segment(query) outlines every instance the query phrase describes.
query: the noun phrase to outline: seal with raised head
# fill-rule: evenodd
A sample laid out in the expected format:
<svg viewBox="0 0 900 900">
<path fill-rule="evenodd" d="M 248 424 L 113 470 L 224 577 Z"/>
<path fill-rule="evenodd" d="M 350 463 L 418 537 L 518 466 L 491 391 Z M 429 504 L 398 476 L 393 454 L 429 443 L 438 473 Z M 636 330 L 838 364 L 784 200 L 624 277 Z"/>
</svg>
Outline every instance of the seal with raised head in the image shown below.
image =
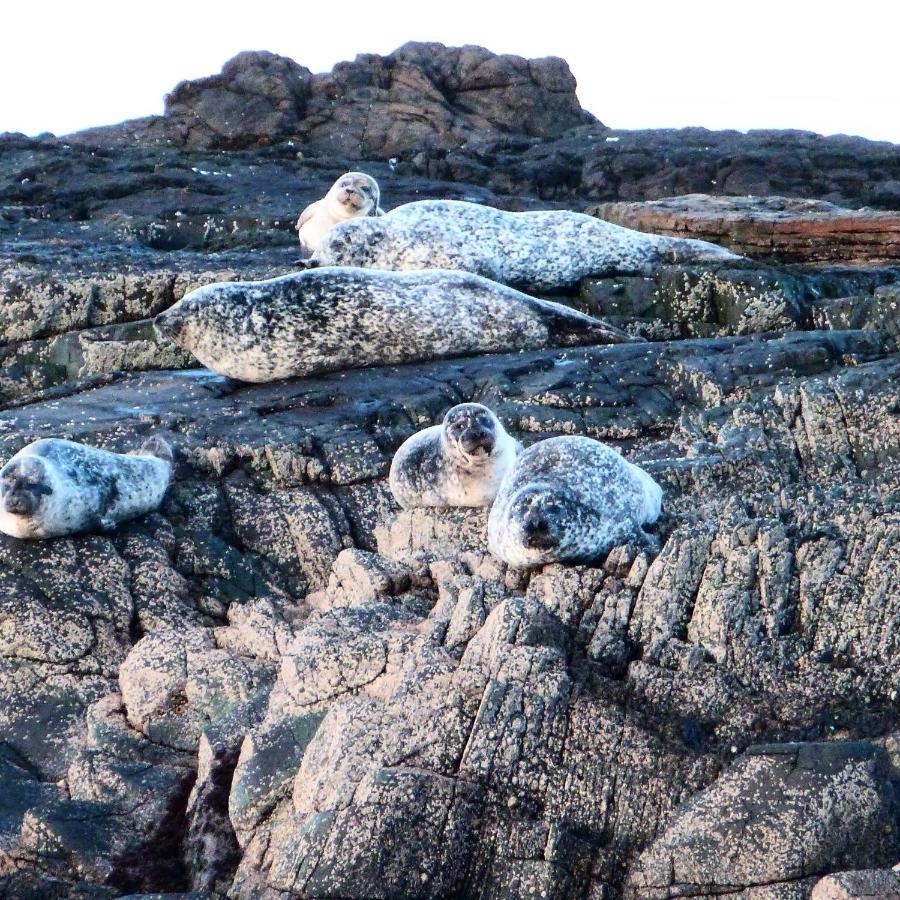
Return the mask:
<svg viewBox="0 0 900 900">
<path fill-rule="evenodd" d="M 216 283 L 196 289 L 154 319 L 159 336 L 172 339 L 214 372 L 247 382 L 263 382 L 349 368 L 400 363 L 493 352 L 639 340 L 606 323 L 556 303 L 532 298 L 515 290 L 467 273 L 438 271 L 390 272 L 351 268 L 318 268 L 265 281 Z"/>
<path fill-rule="evenodd" d="M 344 222 L 331 229 L 323 238 L 312 260 L 316 264 L 354 266 L 398 271 L 436 268 L 468 271 L 508 285 L 551 291 L 573 286 L 586 277 L 633 273 L 664 263 L 715 262 L 742 259 L 728 250 L 707 242 L 641 233 L 580 213 L 565 211 L 508 212 L 464 201 L 428 200 L 403 204 L 378 219 L 361 219 Z"/>
<path fill-rule="evenodd" d="M 614 449 L 595 440 L 580 436 L 561 436 L 538 442 L 519 455 L 502 483 L 489 516 L 488 527 L 489 548 L 494 555 L 514 567 L 532 567 L 554 562 L 588 562 L 597 560 L 615 546 L 633 539 L 641 543 L 654 543 L 641 526 L 657 521 L 661 511 L 662 489 L 647 472 L 626 460 Z"/>
<path fill-rule="evenodd" d="M 162 500 L 172 475 L 172 450 L 164 440 L 153 436 L 140 449 L 127 454 L 114 453 L 63 439 L 43 439 L 30 443 L 13 456 L 0 471 L 0 531 L 17 538 L 32 539 L 51 538 L 99 529 L 110 530 L 120 523 L 156 509 Z"/>
<path fill-rule="evenodd" d="M 479 403 L 464 403 L 452 407 L 446 414 L 441 424 L 426 428 L 407 439 L 396 452 L 389 472 L 389 486 L 399 505 L 406 509 L 417 507 L 486 506 L 493 501 L 502 479 L 514 461 L 521 445 L 505 429 L 491 410 Z"/>
<path fill-rule="evenodd" d="M 341 176 L 328 191 L 325 197 L 307 206 L 300 215 L 296 225 L 303 255 L 308 257 L 317 250 L 323 237 L 336 224 L 359 217 L 380 216 L 384 214 L 380 207 L 380 189 L 374 178 L 362 172 L 348 172 Z"/>
</svg>

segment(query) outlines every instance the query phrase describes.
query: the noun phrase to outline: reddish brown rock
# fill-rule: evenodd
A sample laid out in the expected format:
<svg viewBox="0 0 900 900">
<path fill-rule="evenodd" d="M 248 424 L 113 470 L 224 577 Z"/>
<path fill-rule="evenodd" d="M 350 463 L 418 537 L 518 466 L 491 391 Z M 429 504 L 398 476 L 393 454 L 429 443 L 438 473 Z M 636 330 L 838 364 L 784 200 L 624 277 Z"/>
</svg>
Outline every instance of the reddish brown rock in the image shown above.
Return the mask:
<svg viewBox="0 0 900 900">
<path fill-rule="evenodd" d="M 235 149 L 266 145 L 272 141 L 294 140 L 312 153 L 338 155 L 354 159 L 385 159 L 427 151 L 442 153 L 458 149 L 473 140 L 498 140 L 510 135 L 551 140 L 580 125 L 600 126 L 593 116 L 582 109 L 575 92 L 577 84 L 565 60 L 553 57 L 531 60 L 512 55 L 498 55 L 478 46 L 448 47 L 438 43 L 409 42 L 387 56 L 361 54 L 354 61 L 338 63 L 330 73 L 315 75 L 291 59 L 267 52 L 243 52 L 227 62 L 219 75 L 180 83 L 166 98 L 165 114 L 79 133 L 75 140 L 102 143 L 158 143 L 195 148 Z"/>
<path fill-rule="evenodd" d="M 591 210 L 598 217 L 633 229 L 679 237 L 697 238 L 721 244 L 742 255 L 786 262 L 830 262 L 881 263 L 900 260 L 900 213 L 866 209 L 850 210 L 825 201 L 770 197 L 716 197 L 703 194 L 688 194 L 647 202 L 621 202 L 600 204 Z"/>
</svg>

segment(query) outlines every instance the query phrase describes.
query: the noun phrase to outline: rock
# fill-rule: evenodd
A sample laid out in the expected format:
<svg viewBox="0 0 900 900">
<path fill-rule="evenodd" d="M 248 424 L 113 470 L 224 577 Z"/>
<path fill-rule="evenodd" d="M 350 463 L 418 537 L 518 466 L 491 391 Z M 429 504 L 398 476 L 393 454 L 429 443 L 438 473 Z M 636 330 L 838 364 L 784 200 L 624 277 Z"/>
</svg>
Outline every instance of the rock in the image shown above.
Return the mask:
<svg viewBox="0 0 900 900">
<path fill-rule="evenodd" d="M 801 882 L 834 866 L 884 863 L 896 858 L 900 845 L 892 823 L 896 821 L 897 799 L 890 784 L 890 770 L 885 754 L 869 744 L 839 743 L 751 747 L 717 782 L 683 806 L 662 834 L 641 855 L 630 872 L 625 897 L 666 897 L 681 889 L 700 886 L 708 893 L 747 891 L 755 887 Z"/>
<path fill-rule="evenodd" d="M 239 149 L 260 142 L 291 138 L 316 153 L 358 158 L 387 158 L 429 150 L 451 150 L 473 138 L 498 137 L 509 132 L 543 138 L 556 137 L 569 128 L 595 120 L 582 110 L 575 95 L 575 80 L 563 59 L 528 60 L 510 55 L 499 56 L 477 46 L 449 48 L 440 44 L 411 42 L 385 57 L 365 53 L 352 62 L 339 63 L 330 74 L 315 75 L 290 59 L 266 52 L 241 53 L 226 63 L 220 75 L 180 84 L 167 96 L 164 116 L 138 120 L 108 129 L 92 129 L 77 136 L 76 140 L 104 143 L 125 138 L 181 144 L 190 147 Z"/>
<path fill-rule="evenodd" d="M 844 266 L 777 266 L 749 262 L 715 266 L 662 266 L 649 274 L 583 279 L 576 307 L 602 317 L 651 340 L 761 333 L 801 328 L 880 328 L 894 334 L 894 294 L 900 270 L 894 267 L 851 268 Z"/>
<path fill-rule="evenodd" d="M 900 896 L 900 872 L 883 869 L 881 870 L 864 870 L 834 873 L 818 881 L 810 896 L 812 900 L 856 900 L 856 898 L 878 898 L 878 900 L 897 900 Z"/>
<path fill-rule="evenodd" d="M 795 264 L 764 258 L 719 268 L 673 266 L 620 278 L 590 279 L 561 301 L 619 317 L 652 343 L 492 356 L 344 372 L 268 385 L 240 385 L 199 369 L 151 336 L 148 319 L 196 283 L 280 275 L 296 268 L 295 215 L 347 168 L 364 168 L 380 180 L 388 206 L 429 195 L 518 209 L 649 199 L 686 192 L 757 193 L 896 208 L 900 170 L 895 146 L 798 132 L 611 132 L 583 115 L 564 65 L 414 44 L 388 57 L 364 57 L 320 77 L 271 54 L 241 55 L 222 75 L 178 87 L 166 115 L 65 139 L 0 136 L 0 340 L 0 460 L 36 437 L 63 436 L 121 452 L 158 433 L 176 446 L 176 475 L 161 509 L 112 533 L 33 544 L 0 539 L 0 779 L 8 797 L 0 812 L 0 895 L 104 898 L 159 893 L 294 900 L 343 896 L 603 897 L 668 895 L 806 897 L 823 878 L 846 882 L 848 870 L 897 863 L 897 608 L 900 459 L 896 295 L 900 265 L 848 265 L 850 224 L 873 225 L 884 217 L 780 200 L 779 222 L 806 217 L 790 252 L 832 253 L 833 263 Z M 500 565 L 485 549 L 485 510 L 397 510 L 385 481 L 392 454 L 404 440 L 461 401 L 487 402 L 525 445 L 556 434 L 584 434 L 612 444 L 664 486 L 658 555 L 626 544 L 588 565 L 521 572 Z M 749 231 L 722 225 L 735 241 L 761 235 L 760 204 L 746 203 Z M 892 260 L 888 231 L 865 251 Z"/>
<path fill-rule="evenodd" d="M 826 201 L 775 196 L 719 197 L 703 193 L 642 202 L 605 203 L 592 210 L 600 218 L 641 231 L 712 241 L 743 255 L 782 262 L 882 263 L 900 260 L 900 216 L 885 211 L 847 209 Z"/>
<path fill-rule="evenodd" d="M 220 75 L 191 82 L 182 82 L 166 97 L 165 116 L 172 121 L 187 146 L 202 147 L 240 147 L 264 138 L 269 139 L 293 134 L 304 114 L 313 76 L 309 70 L 284 57 L 264 51 L 240 53 L 225 64 Z"/>
<path fill-rule="evenodd" d="M 154 742 L 183 751 L 193 750 L 208 723 L 218 723 L 220 730 L 223 718 L 234 717 L 236 708 L 252 705 L 258 692 L 268 692 L 273 674 L 271 663 L 245 659 L 216 647 L 213 633 L 205 629 L 194 628 L 180 631 L 156 631 L 138 642 L 120 668 L 119 679 L 129 724 Z M 214 752 L 207 732 L 207 754 Z M 218 739 L 228 741 L 224 735 L 219 734 Z"/>
</svg>

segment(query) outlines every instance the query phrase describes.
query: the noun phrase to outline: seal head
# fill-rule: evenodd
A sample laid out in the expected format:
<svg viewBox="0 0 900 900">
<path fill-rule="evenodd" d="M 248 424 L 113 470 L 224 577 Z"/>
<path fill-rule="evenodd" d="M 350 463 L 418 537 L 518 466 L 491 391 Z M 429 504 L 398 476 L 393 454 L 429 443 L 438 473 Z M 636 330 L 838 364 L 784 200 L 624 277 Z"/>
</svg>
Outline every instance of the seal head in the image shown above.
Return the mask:
<svg viewBox="0 0 900 900">
<path fill-rule="evenodd" d="M 360 216 L 373 216 L 379 214 L 380 190 L 374 178 L 362 172 L 348 172 L 337 180 L 325 197 L 332 215 L 345 219 Z"/>
<path fill-rule="evenodd" d="M 498 419 L 487 407 L 477 403 L 465 403 L 450 408 L 440 425 L 432 426 L 414 434 L 397 451 L 391 465 L 389 484 L 396 500 L 404 508 L 422 507 L 485 506 L 491 503 L 505 474 L 513 463 L 521 445 L 507 433 Z"/>
<path fill-rule="evenodd" d="M 510 500 L 507 516 L 507 526 L 510 530 L 509 539 L 519 546 L 520 565 L 537 566 L 562 558 L 573 560 L 580 556 L 578 539 L 581 531 L 589 525 L 590 512 L 582 507 L 575 496 L 563 486 L 537 482 L 529 485 L 521 490 Z"/>
<path fill-rule="evenodd" d="M 483 462 L 494 453 L 498 440 L 497 429 L 500 424 L 492 412 L 485 406 L 475 403 L 464 403 L 451 408 L 445 416 L 442 424 L 441 439 L 443 448 L 448 458 L 458 465 L 468 467 Z"/>
<path fill-rule="evenodd" d="M 49 479 L 46 466 L 40 458 L 26 457 L 12 461 L 0 471 L 0 504 L 4 513 L 13 517 L 21 517 L 23 524 L 27 519 L 39 516 L 42 506 L 46 505 L 54 491 Z"/>
</svg>

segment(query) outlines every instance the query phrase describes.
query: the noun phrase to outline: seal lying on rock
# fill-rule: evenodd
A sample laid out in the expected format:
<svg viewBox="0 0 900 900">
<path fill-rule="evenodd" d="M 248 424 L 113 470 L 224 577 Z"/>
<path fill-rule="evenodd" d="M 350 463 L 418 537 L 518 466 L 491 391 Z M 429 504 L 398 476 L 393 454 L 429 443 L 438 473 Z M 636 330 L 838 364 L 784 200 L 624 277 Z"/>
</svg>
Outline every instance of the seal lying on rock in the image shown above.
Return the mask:
<svg viewBox="0 0 900 900">
<path fill-rule="evenodd" d="M 586 277 L 643 271 L 646 267 L 666 263 L 736 260 L 741 258 L 713 243 L 653 235 L 632 230 L 583 214 L 567 211 L 542 211 L 511 213 L 468 202 L 447 200 L 427 200 L 405 204 L 376 219 L 358 219 L 338 224 L 325 235 L 312 261 L 322 265 L 341 265 L 396 270 L 436 268 L 469 271 L 505 284 L 551 290 L 574 286 Z"/>
<path fill-rule="evenodd" d="M 408 509 L 416 507 L 487 506 L 493 501 L 503 477 L 513 463 L 520 446 L 506 431 L 491 410 L 479 403 L 464 403 L 453 407 L 447 412 L 441 425 L 429 427 L 413 435 L 403 443 L 394 456 L 390 470 L 389 483 L 392 493 L 401 507 Z"/>
<path fill-rule="evenodd" d="M 316 250 L 325 234 L 336 224 L 358 217 L 379 216 L 384 214 L 380 207 L 380 189 L 375 179 L 362 172 L 348 172 L 341 176 L 329 190 L 325 197 L 309 205 L 301 214 L 296 225 L 303 255 L 308 257 Z"/>
<path fill-rule="evenodd" d="M 488 529 L 489 548 L 494 555 L 512 566 L 531 567 L 554 562 L 588 562 L 603 556 L 613 547 L 632 538 L 650 541 L 641 526 L 656 521 L 661 511 L 662 489 L 645 471 L 624 459 L 617 451 L 597 441 L 582 436 L 562 436 L 541 441 L 521 453 L 502 483 L 489 516 Z"/>
<path fill-rule="evenodd" d="M 218 283 L 195 289 L 154 319 L 157 333 L 178 343 L 214 372 L 244 381 L 262 382 L 341 369 L 524 349 L 639 340 L 601 321 L 555 303 L 539 300 L 474 275 L 440 271 L 394 273 L 352 268 L 319 268 L 266 281 Z"/>
<path fill-rule="evenodd" d="M 164 440 L 154 437 L 145 442 L 141 449 L 128 454 L 119 454 L 61 439 L 42 439 L 29 444 L 12 457 L 0 471 L 0 531 L 13 537 L 31 539 L 58 537 L 98 529 L 110 529 L 119 523 L 156 509 L 162 500 L 172 475 L 172 451 Z"/>
</svg>

